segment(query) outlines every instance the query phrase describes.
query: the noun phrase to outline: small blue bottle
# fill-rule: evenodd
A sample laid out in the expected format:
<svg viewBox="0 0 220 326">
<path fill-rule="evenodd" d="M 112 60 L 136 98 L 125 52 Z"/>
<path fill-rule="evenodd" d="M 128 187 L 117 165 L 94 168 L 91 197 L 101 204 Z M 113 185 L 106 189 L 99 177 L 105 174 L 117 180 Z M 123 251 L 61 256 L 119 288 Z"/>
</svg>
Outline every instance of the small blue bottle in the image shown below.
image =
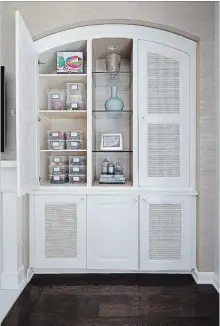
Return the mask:
<svg viewBox="0 0 220 326">
<path fill-rule="evenodd" d="M 111 96 L 105 103 L 105 107 L 106 111 L 122 111 L 124 107 L 124 104 L 122 100 L 117 97 L 117 86 L 112 86 L 111 89 Z"/>
</svg>

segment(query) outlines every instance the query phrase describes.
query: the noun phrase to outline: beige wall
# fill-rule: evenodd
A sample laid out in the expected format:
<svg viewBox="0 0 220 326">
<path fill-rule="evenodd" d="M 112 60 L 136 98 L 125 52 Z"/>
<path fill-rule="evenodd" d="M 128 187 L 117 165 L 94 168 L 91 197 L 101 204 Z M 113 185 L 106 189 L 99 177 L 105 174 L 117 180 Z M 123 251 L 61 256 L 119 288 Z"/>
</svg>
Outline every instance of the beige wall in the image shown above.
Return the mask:
<svg viewBox="0 0 220 326">
<path fill-rule="evenodd" d="M 50 34 L 56 31 L 87 22 L 111 19 L 126 19 L 133 23 L 147 24 L 152 23 L 166 26 L 170 29 L 176 29 L 189 34 L 200 42 L 199 52 L 198 89 L 198 125 L 200 132 L 198 139 L 198 170 L 200 177 L 198 188 L 200 195 L 198 203 L 198 245 L 197 260 L 199 271 L 212 271 L 214 262 L 213 252 L 213 243 L 215 204 L 216 156 L 216 136 L 215 131 L 216 115 L 214 91 L 214 1 L 205 2 L 84 2 L 60 2 L 3 2 L 3 37 L 2 58 L 6 68 L 8 83 L 8 116 L 7 120 L 8 126 L 8 150 L 15 149 L 15 120 L 10 114 L 10 110 L 15 108 L 14 52 L 14 13 L 16 9 L 20 11 L 34 39 L 44 35 Z"/>
</svg>

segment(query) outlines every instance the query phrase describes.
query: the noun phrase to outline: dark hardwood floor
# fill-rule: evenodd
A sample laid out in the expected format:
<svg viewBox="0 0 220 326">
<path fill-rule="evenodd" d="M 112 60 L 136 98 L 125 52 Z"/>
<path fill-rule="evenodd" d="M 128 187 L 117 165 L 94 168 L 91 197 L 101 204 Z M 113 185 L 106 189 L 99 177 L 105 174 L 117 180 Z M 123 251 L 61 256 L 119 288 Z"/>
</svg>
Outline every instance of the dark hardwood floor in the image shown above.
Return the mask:
<svg viewBox="0 0 220 326">
<path fill-rule="evenodd" d="M 25 289 L 3 322 L 1 326 L 53 326 L 118 325 L 173 326 L 219 326 L 219 296 L 212 285 L 196 285 L 191 275 L 164 275 L 122 274 L 100 275 L 94 274 L 92 275 L 51 275 L 39 276 L 35 275 L 31 282 Z"/>
</svg>

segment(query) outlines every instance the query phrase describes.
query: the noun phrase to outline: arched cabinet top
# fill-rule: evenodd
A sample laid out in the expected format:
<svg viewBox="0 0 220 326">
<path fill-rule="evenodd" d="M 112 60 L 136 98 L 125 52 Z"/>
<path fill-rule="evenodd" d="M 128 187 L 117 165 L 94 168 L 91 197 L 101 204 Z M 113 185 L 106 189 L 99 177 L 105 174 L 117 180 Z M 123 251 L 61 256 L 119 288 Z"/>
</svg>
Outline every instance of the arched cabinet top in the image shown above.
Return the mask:
<svg viewBox="0 0 220 326">
<path fill-rule="evenodd" d="M 47 51 L 51 49 L 67 45 L 67 44 L 84 40 L 89 41 L 94 39 L 105 38 L 119 38 L 140 39 L 158 43 L 163 44 L 184 52 L 190 54 L 195 51 L 196 45 L 197 43 L 187 38 L 173 33 L 158 29 L 154 28 L 147 27 L 134 25 L 114 24 L 107 24 L 103 25 L 96 25 L 80 27 L 70 29 L 52 34 L 35 41 L 36 49 L 39 54 Z"/>
</svg>

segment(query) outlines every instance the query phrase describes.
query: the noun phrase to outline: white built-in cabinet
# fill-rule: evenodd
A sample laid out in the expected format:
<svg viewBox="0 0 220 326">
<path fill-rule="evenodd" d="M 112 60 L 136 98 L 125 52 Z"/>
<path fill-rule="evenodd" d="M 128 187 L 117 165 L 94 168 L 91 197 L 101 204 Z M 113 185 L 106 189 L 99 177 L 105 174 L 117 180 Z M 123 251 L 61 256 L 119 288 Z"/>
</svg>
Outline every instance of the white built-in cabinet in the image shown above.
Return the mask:
<svg viewBox="0 0 220 326">
<path fill-rule="evenodd" d="M 139 226 L 138 219 L 139 212 L 138 205 L 138 196 L 126 195 L 121 195 L 117 196 L 113 195 L 90 195 L 87 200 L 87 268 L 91 269 L 122 270 L 138 270 L 138 230 Z"/>
<path fill-rule="evenodd" d="M 38 272 L 75 270 L 86 271 L 189 271 L 195 266 L 195 229 L 196 163 L 196 43 L 183 37 L 160 30 L 138 26 L 110 24 L 81 27 L 54 34 L 33 42 L 22 18 L 17 11 L 16 16 L 16 97 L 17 163 L 17 195 L 30 194 L 30 222 L 31 266 Z M 55 154 L 47 148 L 47 130 L 58 129 L 65 131 L 71 129 L 82 129 L 85 134 L 85 146 L 81 153 L 87 156 L 87 182 L 83 185 L 51 185 L 48 181 L 48 169 L 49 155 Z M 64 88 L 66 82 L 82 82 L 86 88 L 86 111 L 56 112 L 48 111 L 46 93 L 52 88 Z M 69 75 L 56 75 L 56 51 L 83 51 L 85 60 L 85 70 L 83 74 Z M 125 185 L 99 185 L 100 162 L 106 157 L 113 162 L 119 161 L 123 166 L 126 179 Z M 105 57 L 109 43 L 118 45 L 123 57 L 121 64 L 121 73 L 111 81 L 105 69 Z M 123 132 L 124 149 L 117 153 L 100 151 L 100 140 L 102 132 Z M 105 111 L 104 104 L 110 95 L 110 85 L 118 84 L 118 94 L 125 104 L 123 113 L 114 115 Z M 74 155 L 74 152 L 62 152 L 62 155 Z"/>
</svg>

